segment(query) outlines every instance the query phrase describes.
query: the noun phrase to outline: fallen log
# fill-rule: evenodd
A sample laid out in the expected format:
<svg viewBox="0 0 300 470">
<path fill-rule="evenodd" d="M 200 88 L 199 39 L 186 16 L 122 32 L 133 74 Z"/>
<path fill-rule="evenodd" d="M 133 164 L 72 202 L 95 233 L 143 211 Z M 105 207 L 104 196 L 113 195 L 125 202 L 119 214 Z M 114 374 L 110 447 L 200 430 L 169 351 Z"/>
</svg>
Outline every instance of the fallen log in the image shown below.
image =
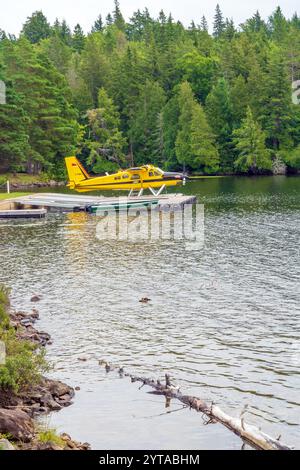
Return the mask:
<svg viewBox="0 0 300 470">
<path fill-rule="evenodd" d="M 275 439 L 265 433 L 255 426 L 245 423 L 243 412 L 240 418 L 235 418 L 229 415 L 213 403 L 209 404 L 197 397 L 182 394 L 179 387 L 172 385 L 170 375 L 165 374 L 165 383 L 163 384 L 158 380 L 156 381 L 148 378 L 136 376 L 124 372 L 123 368 L 116 367 L 112 366 L 105 361 L 101 360 L 99 364 L 104 366 L 107 372 L 117 369 L 120 377 L 129 377 L 132 382 L 141 382 L 143 386 L 148 386 L 154 389 L 153 393 L 165 396 L 168 402 L 172 399 L 176 399 L 191 408 L 207 416 L 209 419 L 208 423 L 212 422 L 216 422 L 220 423 L 239 436 L 242 440 L 258 450 L 293 450 L 292 447 L 280 442 L 280 437 Z"/>
</svg>

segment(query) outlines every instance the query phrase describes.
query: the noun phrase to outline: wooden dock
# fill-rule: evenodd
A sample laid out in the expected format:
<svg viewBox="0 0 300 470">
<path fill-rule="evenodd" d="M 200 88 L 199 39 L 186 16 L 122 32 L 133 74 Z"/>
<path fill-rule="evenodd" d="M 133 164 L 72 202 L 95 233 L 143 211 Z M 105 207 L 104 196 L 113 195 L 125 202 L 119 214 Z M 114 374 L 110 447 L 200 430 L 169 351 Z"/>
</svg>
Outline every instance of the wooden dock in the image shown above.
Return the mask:
<svg viewBox="0 0 300 470">
<path fill-rule="evenodd" d="M 102 205 L 112 205 L 121 204 L 128 201 L 128 197 L 124 196 L 117 197 L 95 196 L 85 196 L 69 194 L 55 193 L 36 193 L 14 199 L 15 205 L 25 209 L 40 208 L 48 210 L 46 211 L 70 212 L 85 211 L 88 206 L 95 205 L 101 206 Z M 156 206 L 156 210 L 175 210 L 181 208 L 187 204 L 192 204 L 196 202 L 196 196 L 188 196 L 181 194 L 165 194 L 157 197 L 151 195 L 131 198 L 136 201 L 141 200 L 149 201 L 158 199 L 158 203 Z"/>
<path fill-rule="evenodd" d="M 46 209 L 10 209 L 2 210 L 0 205 L 0 219 L 41 219 L 46 217 L 47 211 Z"/>
</svg>

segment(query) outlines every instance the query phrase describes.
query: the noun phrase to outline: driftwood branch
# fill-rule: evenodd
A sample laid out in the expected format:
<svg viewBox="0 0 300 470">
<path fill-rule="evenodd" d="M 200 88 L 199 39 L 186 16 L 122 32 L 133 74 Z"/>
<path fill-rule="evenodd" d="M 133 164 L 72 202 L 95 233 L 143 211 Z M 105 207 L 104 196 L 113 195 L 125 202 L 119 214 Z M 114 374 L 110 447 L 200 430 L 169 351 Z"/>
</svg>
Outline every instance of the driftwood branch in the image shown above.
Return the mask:
<svg viewBox="0 0 300 470">
<path fill-rule="evenodd" d="M 143 377 L 135 376 L 129 373 L 125 373 L 123 368 L 110 366 L 106 361 L 99 361 L 99 364 L 104 366 L 107 373 L 116 368 L 121 377 L 129 377 L 132 382 L 142 382 L 141 388 L 146 385 L 152 388 L 154 394 L 164 395 L 167 400 L 166 406 L 169 406 L 170 400 L 175 399 L 192 409 L 205 415 L 209 418 L 207 423 L 214 422 L 219 422 L 240 437 L 244 441 L 259 450 L 292 450 L 293 448 L 280 442 L 279 439 L 275 439 L 264 433 L 257 427 L 246 423 L 244 417 L 247 407 L 244 408 L 240 418 L 234 418 L 227 414 L 223 410 L 213 403 L 209 404 L 199 398 L 193 396 L 182 394 L 179 387 L 172 385 L 170 376 L 166 373 L 165 378 L 165 382 L 163 385 L 159 380 L 157 381 Z"/>
</svg>

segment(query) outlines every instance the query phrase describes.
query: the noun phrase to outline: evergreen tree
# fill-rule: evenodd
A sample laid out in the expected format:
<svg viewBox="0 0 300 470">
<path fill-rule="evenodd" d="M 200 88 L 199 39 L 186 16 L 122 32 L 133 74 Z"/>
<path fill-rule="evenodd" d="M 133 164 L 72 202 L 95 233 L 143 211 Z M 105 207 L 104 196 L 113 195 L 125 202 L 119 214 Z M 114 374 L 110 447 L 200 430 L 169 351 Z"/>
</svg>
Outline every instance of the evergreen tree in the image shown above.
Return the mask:
<svg viewBox="0 0 300 470">
<path fill-rule="evenodd" d="M 83 50 L 85 42 L 85 36 L 80 24 L 77 24 L 74 29 L 72 37 L 72 45 L 75 50 L 80 53 Z"/>
<path fill-rule="evenodd" d="M 7 35 L 6 35 L 5 31 L 0 28 L 0 41 L 2 41 L 6 39 L 7 39 Z"/>
<path fill-rule="evenodd" d="M 114 24 L 119 30 L 124 31 L 125 31 L 125 21 L 123 17 L 120 9 L 120 5 L 118 0 L 114 0 L 114 3 L 115 7 L 113 13 L 113 22 Z"/>
<path fill-rule="evenodd" d="M 216 173 L 219 169 L 219 156 L 214 135 L 208 123 L 203 107 L 199 104 L 195 103 L 192 110 L 191 131 L 191 149 L 193 156 L 193 160 L 191 164 L 192 168 L 199 170 L 207 174 Z"/>
<path fill-rule="evenodd" d="M 125 161 L 125 156 L 123 152 L 126 144 L 126 140 L 119 129 L 120 127 L 120 119 L 119 114 L 111 98 L 109 98 L 104 88 L 100 88 L 98 95 L 98 105 L 97 109 L 92 109 L 87 112 L 90 134 L 90 140 L 86 143 L 90 150 L 90 155 L 88 161 L 92 166 L 94 172 L 112 171 L 118 168 Z"/>
<path fill-rule="evenodd" d="M 40 44 L 40 49 L 51 61 L 59 72 L 65 75 L 67 75 L 72 54 L 70 47 L 64 42 L 60 35 L 54 34 L 50 38 L 43 40 Z"/>
<path fill-rule="evenodd" d="M 106 18 L 106 24 L 107 26 L 111 26 L 113 23 L 113 18 L 111 14 L 109 12 Z"/>
<path fill-rule="evenodd" d="M 269 21 L 269 28 L 273 36 L 274 40 L 279 42 L 283 40 L 286 33 L 287 33 L 288 25 L 280 7 L 278 6 L 273 14 L 270 16 Z"/>
<path fill-rule="evenodd" d="M 13 81 L 16 91 L 22 99 L 22 105 L 28 120 L 26 131 L 29 137 L 29 149 L 27 153 L 27 172 L 32 173 L 38 173 L 42 168 L 52 170 L 54 160 L 58 159 L 63 163 L 63 156 L 75 150 L 78 128 L 76 120 L 77 115 L 70 103 L 71 99 L 70 92 L 64 78 L 55 68 L 44 54 L 37 53 L 36 49 L 25 39 L 21 39 L 14 44 L 6 44 L 3 51 L 3 55 L 7 69 L 7 73 Z"/>
<path fill-rule="evenodd" d="M 208 24 L 205 16 L 203 15 L 201 19 L 200 27 L 202 31 L 208 32 Z"/>
<path fill-rule="evenodd" d="M 176 138 L 176 142 L 175 146 L 177 159 L 179 163 L 183 165 L 183 171 L 185 171 L 187 166 L 193 167 L 193 154 L 191 144 L 191 125 L 193 113 L 193 108 L 195 103 L 193 93 L 190 84 L 186 81 L 180 85 L 178 97 L 179 111 L 178 130 Z"/>
<path fill-rule="evenodd" d="M 25 112 L 23 108 L 23 103 L 21 97 L 16 92 L 11 81 L 7 80 L 4 72 L 4 68 L 0 61 L 0 79 L 5 85 L 5 103 L 0 103 L 0 171 L 16 171 L 22 169 L 22 165 L 26 162 L 28 151 L 28 136 L 26 132 L 26 127 L 28 120 Z"/>
<path fill-rule="evenodd" d="M 141 87 L 139 95 L 136 101 L 135 107 L 132 118 L 130 122 L 130 129 L 129 131 L 130 139 L 133 143 L 133 149 L 135 164 L 152 163 L 160 164 L 159 155 L 160 147 L 157 146 L 157 135 L 159 114 L 160 114 L 166 100 L 164 91 L 158 83 L 147 80 L 145 84 Z"/>
<path fill-rule="evenodd" d="M 219 160 L 214 138 L 210 127 L 207 121 L 204 110 L 201 106 L 195 99 L 191 88 L 188 82 L 183 82 L 180 86 L 178 98 L 179 108 L 179 116 L 178 129 L 176 141 L 176 153 L 178 161 L 183 165 L 184 171 L 187 166 L 191 168 L 210 173 L 218 171 L 218 164 Z"/>
<path fill-rule="evenodd" d="M 54 35 L 60 38 L 66 45 L 70 46 L 71 44 L 71 31 L 65 19 L 63 19 L 61 23 L 60 23 L 58 19 L 56 19 L 52 29 L 53 29 Z"/>
<path fill-rule="evenodd" d="M 91 33 L 96 32 L 102 32 L 103 30 L 103 26 L 104 28 L 103 23 L 102 17 L 103 16 L 99 15 L 95 22 L 94 23 L 94 24 L 91 31 L 93 32 Z"/>
<path fill-rule="evenodd" d="M 250 108 L 248 106 L 246 118 L 243 120 L 240 128 L 234 131 L 234 142 L 238 155 L 237 159 L 235 161 L 236 168 L 243 172 L 247 172 L 249 171 L 254 174 L 262 170 L 271 170 L 272 166 L 272 163 L 269 149 L 267 149 L 265 144 L 266 136 L 258 124 L 254 119 Z"/>
<path fill-rule="evenodd" d="M 103 35 L 96 34 L 92 34 L 87 37 L 84 50 L 83 49 L 78 67 L 78 72 L 82 80 L 81 84 L 85 90 L 88 90 L 89 96 L 94 108 L 97 108 L 98 90 L 102 87 L 106 87 L 109 81 L 110 73 L 110 66 L 109 61 L 105 52 L 105 44 Z"/>
<path fill-rule="evenodd" d="M 233 170 L 232 140 L 233 118 L 232 106 L 230 94 L 230 89 L 227 81 L 223 78 L 221 78 L 212 89 L 206 100 L 206 109 L 209 123 L 216 135 L 220 154 L 220 160 L 222 169 L 227 172 Z"/>
<path fill-rule="evenodd" d="M 256 11 L 256 13 L 242 25 L 243 30 L 246 31 L 253 33 L 266 32 L 267 30 L 267 26 L 265 22 L 261 17 L 259 11 Z"/>
<path fill-rule="evenodd" d="M 233 19 L 230 19 L 226 18 L 223 34 L 223 37 L 228 40 L 231 41 L 234 37 L 236 33 L 235 25 L 234 24 Z"/>
<path fill-rule="evenodd" d="M 215 38 L 220 38 L 225 28 L 225 24 L 222 12 L 221 11 L 219 4 L 217 4 L 215 12 L 213 27 L 213 34 Z"/>
<path fill-rule="evenodd" d="M 178 124 L 180 112 L 177 93 L 171 97 L 164 107 L 162 112 L 162 116 L 163 122 L 162 121 L 163 144 L 163 154 L 165 158 L 167 167 L 177 169 L 178 162 L 176 157 L 176 153 L 175 146 L 178 129 Z"/>
<path fill-rule="evenodd" d="M 267 68 L 262 96 L 259 105 L 259 118 L 263 128 L 267 134 L 268 145 L 276 151 L 285 147 L 291 146 L 289 135 L 289 131 L 292 114 L 292 105 L 290 85 L 286 63 L 281 51 L 277 48 L 273 48 L 269 55 Z"/>
<path fill-rule="evenodd" d="M 32 43 L 38 43 L 39 41 L 48 37 L 51 35 L 51 29 L 50 25 L 47 20 L 42 11 L 36 11 L 29 17 L 28 17 L 26 22 L 23 26 L 22 30 L 22 34 Z"/>
</svg>

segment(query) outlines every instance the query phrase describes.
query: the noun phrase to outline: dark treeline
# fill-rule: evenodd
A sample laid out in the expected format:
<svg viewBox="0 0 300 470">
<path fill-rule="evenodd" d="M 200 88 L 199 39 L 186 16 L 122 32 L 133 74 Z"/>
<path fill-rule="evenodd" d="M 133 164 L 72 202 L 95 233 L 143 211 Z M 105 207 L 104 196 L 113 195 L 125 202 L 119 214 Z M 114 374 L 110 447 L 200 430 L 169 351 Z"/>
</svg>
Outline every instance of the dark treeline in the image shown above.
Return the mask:
<svg viewBox="0 0 300 470">
<path fill-rule="evenodd" d="M 152 18 L 147 9 L 135 12 L 127 23 L 123 17 L 117 0 L 113 11 L 104 20 L 99 14 L 89 34 L 85 35 L 79 23 L 72 32 L 66 21 L 56 20 L 52 26 L 40 10 L 27 19 L 18 38 L 0 30 L 0 78 L 6 85 L 7 103 L 0 105 L 0 171 L 26 171 L 31 174 L 45 171 L 57 178 L 64 175 L 63 157 L 75 153 L 94 172 L 111 171 L 121 166 L 154 163 L 166 169 L 182 169 L 208 174 L 237 172 L 250 174 L 269 172 L 275 167 L 284 163 L 289 171 L 300 169 L 300 107 L 292 97 L 292 83 L 300 79 L 300 19 L 296 14 L 290 19 L 285 18 L 279 6 L 266 21 L 257 13 L 237 27 L 231 19 L 226 19 L 217 5 L 211 36 L 205 16 L 198 24 L 192 22 L 188 28 L 161 11 L 157 19 Z"/>
</svg>

